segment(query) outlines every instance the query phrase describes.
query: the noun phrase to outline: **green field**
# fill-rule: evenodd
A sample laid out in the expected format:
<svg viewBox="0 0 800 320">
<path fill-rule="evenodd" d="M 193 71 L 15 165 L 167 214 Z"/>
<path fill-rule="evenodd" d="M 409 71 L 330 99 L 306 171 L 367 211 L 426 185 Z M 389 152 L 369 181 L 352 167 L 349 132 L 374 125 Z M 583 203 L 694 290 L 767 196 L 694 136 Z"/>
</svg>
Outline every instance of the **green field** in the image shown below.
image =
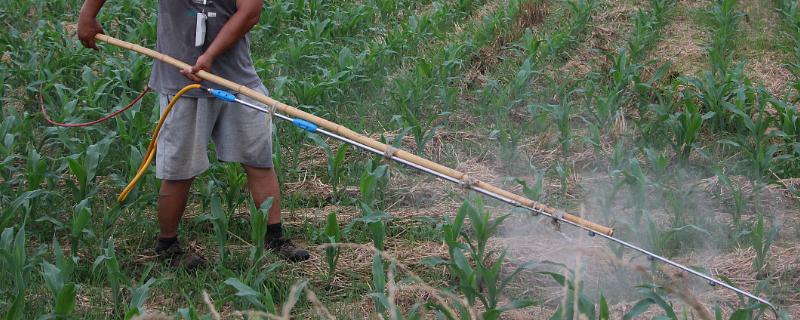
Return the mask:
<svg viewBox="0 0 800 320">
<path fill-rule="evenodd" d="M 491 183 L 615 229 L 616 236 L 766 298 L 779 307 L 782 319 L 800 318 L 800 3 L 793 0 L 365 0 L 269 0 L 250 38 L 255 66 L 273 98 Z M 332 319 L 773 319 L 770 309 L 728 291 L 567 226 L 556 228 L 549 221 L 340 143 L 275 120 L 273 152 L 282 189 L 284 223 L 291 237 L 313 251 L 310 261 L 286 263 L 257 242 L 261 211 L 250 204 L 244 172 L 239 165 L 216 162 L 194 184 L 180 233 L 182 243 L 205 255 L 209 265 L 195 273 L 186 273 L 156 259 L 152 250 L 158 226 L 154 215 L 159 183 L 152 167 L 124 205 L 118 205 L 115 197 L 135 174 L 158 118 L 156 93 L 109 122 L 86 128 L 64 128 L 47 125 L 39 109 L 40 94 L 55 121 L 82 122 L 97 119 L 128 103 L 147 85 L 151 59 L 107 44 L 98 52 L 82 48 L 75 34 L 81 0 L 5 0 L 0 2 L 0 266 L 0 315 L 7 319 L 143 319 L 292 318 Z M 99 20 L 109 35 L 153 49 L 155 40 L 157 0 L 107 2 Z"/>
</svg>

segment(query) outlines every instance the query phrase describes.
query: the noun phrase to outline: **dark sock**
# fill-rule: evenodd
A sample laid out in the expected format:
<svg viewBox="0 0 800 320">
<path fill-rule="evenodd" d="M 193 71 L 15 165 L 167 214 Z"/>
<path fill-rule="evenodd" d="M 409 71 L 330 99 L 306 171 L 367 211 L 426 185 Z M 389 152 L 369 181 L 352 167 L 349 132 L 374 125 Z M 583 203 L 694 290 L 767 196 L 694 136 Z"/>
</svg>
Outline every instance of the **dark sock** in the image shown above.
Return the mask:
<svg viewBox="0 0 800 320">
<path fill-rule="evenodd" d="M 157 241 L 155 249 L 156 252 L 164 251 L 174 244 L 178 242 L 178 240 L 177 235 L 176 237 L 166 238 L 157 238 Z"/>
<path fill-rule="evenodd" d="M 281 223 L 277 223 L 275 224 L 271 224 L 267 225 L 267 229 L 266 233 L 265 238 L 267 242 L 271 242 L 273 240 L 279 239 L 283 238 L 282 229 L 282 225 Z"/>
</svg>

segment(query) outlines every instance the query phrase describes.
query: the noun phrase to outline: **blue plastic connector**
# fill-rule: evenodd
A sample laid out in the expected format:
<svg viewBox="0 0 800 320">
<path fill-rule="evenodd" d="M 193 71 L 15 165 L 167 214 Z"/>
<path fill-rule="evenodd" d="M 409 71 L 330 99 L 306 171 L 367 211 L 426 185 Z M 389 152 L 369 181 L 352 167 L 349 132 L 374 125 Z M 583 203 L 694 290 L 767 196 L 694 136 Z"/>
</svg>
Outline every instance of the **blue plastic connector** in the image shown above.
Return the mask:
<svg viewBox="0 0 800 320">
<path fill-rule="evenodd" d="M 236 96 L 229 92 L 223 90 L 215 89 L 209 89 L 208 91 L 215 97 L 221 100 L 228 102 L 233 102 L 236 100 Z"/>
<path fill-rule="evenodd" d="M 301 119 L 293 119 L 292 122 L 294 125 L 298 127 L 311 133 L 315 133 L 318 129 L 317 125 L 308 121 Z"/>
</svg>

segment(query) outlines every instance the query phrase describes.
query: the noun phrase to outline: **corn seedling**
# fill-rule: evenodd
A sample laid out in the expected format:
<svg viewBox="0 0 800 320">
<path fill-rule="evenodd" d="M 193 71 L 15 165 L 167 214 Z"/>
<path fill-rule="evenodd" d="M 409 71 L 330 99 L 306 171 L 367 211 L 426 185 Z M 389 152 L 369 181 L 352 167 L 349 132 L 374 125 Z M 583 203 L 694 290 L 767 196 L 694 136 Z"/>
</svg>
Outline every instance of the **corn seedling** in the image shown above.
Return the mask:
<svg viewBox="0 0 800 320">
<path fill-rule="evenodd" d="M 568 319 L 608 319 L 608 305 L 603 303 L 605 298 L 601 296 L 600 313 L 595 308 L 594 304 L 582 291 L 583 285 L 583 281 L 578 281 L 574 272 L 561 265 L 567 272 L 568 276 L 554 272 L 541 272 L 542 274 L 550 276 L 554 280 L 563 288 L 565 295 L 554 314 L 550 318 L 551 320 Z"/>
<path fill-rule="evenodd" d="M 114 304 L 115 315 L 119 316 L 119 312 L 125 311 L 123 304 L 123 288 L 130 286 L 130 279 L 123 273 L 116 255 L 113 239 L 109 239 L 106 245 L 103 249 L 103 254 L 97 257 L 94 262 L 92 268 L 93 272 L 98 272 L 100 269 L 105 271 L 105 276 L 111 288 L 112 299 Z"/>
<path fill-rule="evenodd" d="M 229 219 L 222 207 L 219 197 L 212 195 L 210 210 L 208 213 L 197 218 L 199 222 L 206 221 L 210 221 L 213 226 L 214 232 L 218 247 L 220 257 L 219 264 L 223 265 L 226 259 L 226 248 Z M 256 228 L 261 226 L 252 226 Z"/>
<path fill-rule="evenodd" d="M 416 149 L 417 154 L 424 154 L 425 145 L 432 140 L 438 130 L 447 124 L 450 114 L 449 112 L 442 112 L 422 119 L 418 118 L 416 111 L 403 104 L 401 107 L 402 114 L 393 117 L 393 122 L 395 122 L 399 128 L 404 129 L 409 128 L 415 141 Z"/>
<path fill-rule="evenodd" d="M 662 292 L 663 288 L 656 285 L 648 284 L 639 286 L 639 294 L 644 297 L 640 300 L 624 315 L 623 319 L 628 320 L 633 319 L 638 316 L 647 311 L 650 307 L 654 305 L 660 308 L 664 313 L 661 317 L 665 319 L 678 320 L 678 316 L 672 305 L 665 298 L 660 292 Z M 683 319 L 687 319 L 685 316 Z"/>
<path fill-rule="evenodd" d="M 668 124 L 672 138 L 671 145 L 678 157 L 679 162 L 683 163 L 687 162 L 692 152 L 696 147 L 696 142 L 700 132 L 703 122 L 713 116 L 714 112 L 709 112 L 705 114 L 701 114 L 698 106 L 692 100 L 687 100 L 685 104 L 684 110 L 677 112 L 669 117 Z"/>
<path fill-rule="evenodd" d="M 260 271 L 260 266 L 253 265 L 245 274 L 243 280 L 233 277 L 226 279 L 224 283 L 229 286 L 234 288 L 236 291 L 235 295 L 241 299 L 245 307 L 254 308 L 258 310 L 274 314 L 277 309 L 270 291 L 265 284 L 265 282 L 271 274 L 282 266 L 278 263 L 273 263 Z"/>
<path fill-rule="evenodd" d="M 96 176 L 99 164 L 108 153 L 110 145 L 114 137 L 107 137 L 97 143 L 89 146 L 83 153 L 77 156 L 67 158 L 69 170 L 78 181 L 78 185 L 75 187 L 71 180 L 67 180 L 69 185 L 73 185 L 77 192 L 76 193 L 80 199 L 85 199 L 96 192 L 96 187 L 92 186 Z"/>
<path fill-rule="evenodd" d="M 753 228 L 749 233 L 749 240 L 756 254 L 756 255 L 753 261 L 753 268 L 755 272 L 761 274 L 767 265 L 768 261 L 769 250 L 780 229 L 780 224 L 777 219 L 773 219 L 769 228 L 765 227 L 764 214 L 759 214 L 756 222 Z"/>
<path fill-rule="evenodd" d="M 15 237 L 14 228 L 6 228 L 0 236 L 0 255 L 4 269 L 9 271 L 12 280 L 13 288 L 10 292 L 13 301 L 11 305 L 7 310 L 6 319 L 21 319 L 26 307 L 25 298 L 25 293 L 27 286 L 27 277 L 32 267 L 31 260 L 27 255 L 25 245 L 26 241 L 25 234 L 25 228 L 23 224 L 17 231 Z"/>
<path fill-rule="evenodd" d="M 532 305 L 533 301 L 526 299 L 515 299 L 501 305 L 502 297 L 505 288 L 518 273 L 527 268 L 527 264 L 518 267 L 508 275 L 501 274 L 501 267 L 505 259 L 505 250 L 499 252 L 487 251 L 487 244 L 490 237 L 496 233 L 498 227 L 509 215 L 505 215 L 495 219 L 491 219 L 491 215 L 485 209 L 480 197 L 473 200 L 465 200 L 458 212 L 454 222 L 446 224 L 443 228 L 443 234 L 450 256 L 450 260 L 447 264 L 451 273 L 458 281 L 458 290 L 465 295 L 469 304 L 473 305 L 480 302 L 485 309 L 481 314 L 481 319 L 499 319 L 503 312 L 526 307 Z M 469 219 L 472 229 L 470 237 L 461 229 L 465 218 Z M 468 261 L 465 250 L 472 261 Z"/>
<path fill-rule="evenodd" d="M 77 255 L 78 248 L 81 241 L 84 241 L 84 235 L 89 236 L 93 236 L 93 233 L 89 225 L 92 214 L 89 204 L 85 199 L 76 208 L 72 220 L 72 224 L 70 229 L 71 247 L 71 252 L 73 255 Z"/>
<path fill-rule="evenodd" d="M 542 195 L 544 178 L 544 171 L 537 170 L 535 173 L 534 181 L 532 186 L 529 186 L 525 180 L 519 179 L 514 180 L 523 187 L 523 192 L 527 198 L 532 200 L 539 201 Z"/>
<path fill-rule="evenodd" d="M 328 160 L 327 163 L 327 171 L 332 190 L 333 197 L 333 201 L 338 201 L 341 191 L 339 187 L 343 180 L 346 168 L 344 162 L 349 146 L 348 144 L 341 144 L 334 154 L 330 146 L 318 135 L 309 133 L 309 137 L 319 146 L 323 149 L 326 154 Z"/>
<path fill-rule="evenodd" d="M 147 281 L 134 288 L 132 288 L 131 293 L 131 300 L 126 310 L 125 315 L 125 319 L 128 320 L 133 319 L 145 313 L 144 304 L 148 296 L 152 286 L 156 284 L 157 280 L 154 278 L 149 278 Z M 148 273 L 150 272 L 145 272 L 145 277 Z"/>
<path fill-rule="evenodd" d="M 44 160 L 34 147 L 29 145 L 28 148 L 28 155 L 26 163 L 26 172 L 27 186 L 29 191 L 31 190 L 38 189 L 45 178 L 47 171 L 47 164 Z"/>
<path fill-rule="evenodd" d="M 328 268 L 329 276 L 331 280 L 334 278 L 339 255 L 339 250 L 333 245 L 341 242 L 341 234 L 338 223 L 336 212 L 334 211 L 329 213 L 326 220 L 326 224 L 323 235 L 323 241 L 332 245 L 325 249 L 325 257 Z"/>
<path fill-rule="evenodd" d="M 780 132 L 778 131 L 767 132 L 772 125 L 773 118 L 766 114 L 765 108 L 767 100 L 766 93 L 762 87 L 756 94 L 758 96 L 751 96 L 747 98 L 737 100 L 738 107 L 732 107 L 727 109 L 737 116 L 736 120 L 740 123 L 744 130 L 734 140 L 724 139 L 720 140 L 720 143 L 733 147 L 743 152 L 744 157 L 749 176 L 754 181 L 759 180 L 774 168 L 780 158 L 776 156 L 781 146 L 776 143 L 772 143 L 773 137 Z M 752 116 L 744 112 L 746 104 L 756 104 L 755 108 L 757 113 Z M 757 101 L 752 101 L 753 97 Z M 750 101 L 742 101 L 746 99 Z"/>
<path fill-rule="evenodd" d="M 269 197 L 257 207 L 252 197 L 249 197 L 250 217 L 250 237 L 254 247 L 251 253 L 251 259 L 254 264 L 258 264 L 261 260 L 264 252 L 265 244 L 265 239 L 267 228 L 267 223 L 269 215 L 269 211 L 273 204 L 273 198 Z"/>
<path fill-rule="evenodd" d="M 70 280 L 70 275 L 65 271 L 54 265 L 44 261 L 41 265 L 41 273 L 48 288 L 53 295 L 53 310 L 48 316 L 55 318 L 66 318 L 74 311 L 75 305 L 75 299 L 79 286 Z"/>
</svg>

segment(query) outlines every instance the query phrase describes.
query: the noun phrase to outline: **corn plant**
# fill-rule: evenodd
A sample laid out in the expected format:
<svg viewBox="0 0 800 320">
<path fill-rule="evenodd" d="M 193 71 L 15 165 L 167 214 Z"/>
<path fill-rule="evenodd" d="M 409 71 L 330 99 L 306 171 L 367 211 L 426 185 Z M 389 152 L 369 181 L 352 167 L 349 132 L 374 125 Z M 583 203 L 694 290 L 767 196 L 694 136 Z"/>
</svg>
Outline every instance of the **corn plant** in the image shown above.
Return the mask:
<svg viewBox="0 0 800 320">
<path fill-rule="evenodd" d="M 123 305 L 123 288 L 130 286 L 130 279 L 123 273 L 116 255 L 113 239 L 110 238 L 103 250 L 103 254 L 97 257 L 93 263 L 92 270 L 96 273 L 102 270 L 105 271 L 104 277 L 106 278 L 111 289 L 112 298 L 114 305 L 114 314 L 119 315 L 119 312 L 125 311 L 125 307 Z"/>
<path fill-rule="evenodd" d="M 736 242 L 742 228 L 742 215 L 752 197 L 750 197 L 745 194 L 744 187 L 740 184 L 734 184 L 726 174 L 719 169 L 714 169 L 715 176 L 724 187 L 729 190 L 732 195 L 732 210 L 731 215 L 733 226 L 731 234 Z M 717 191 L 721 193 L 721 190 Z"/>
<path fill-rule="evenodd" d="M 392 218 L 389 214 L 381 210 L 377 209 L 379 198 L 380 200 L 383 184 L 386 184 L 388 165 L 382 165 L 375 166 L 376 162 L 371 159 L 365 163 L 365 168 L 360 180 L 360 188 L 361 198 L 358 205 L 363 215 L 353 221 L 364 223 L 369 231 L 375 248 L 379 250 L 384 250 L 384 243 L 386 231 L 386 223 Z"/>
<path fill-rule="evenodd" d="M 522 186 L 524 195 L 529 199 L 536 201 L 539 201 L 542 195 L 544 178 L 544 171 L 537 170 L 535 173 L 534 181 L 532 186 L 529 186 L 525 180 L 521 179 L 515 179 L 516 182 Z"/>
<path fill-rule="evenodd" d="M 70 231 L 71 245 L 71 254 L 77 255 L 78 248 L 81 241 L 84 241 L 85 235 L 90 237 L 94 235 L 89 225 L 92 213 L 88 202 L 84 199 L 76 208 L 73 217 Z"/>
<path fill-rule="evenodd" d="M 25 228 L 23 224 L 17 231 L 15 237 L 14 228 L 6 228 L 0 236 L 0 255 L 4 269 L 9 271 L 13 283 L 12 300 L 13 301 L 6 314 L 6 319 L 21 319 L 26 307 L 25 296 L 28 274 L 32 268 L 31 261 L 27 254 L 25 246 L 26 243 Z"/>
<path fill-rule="evenodd" d="M 219 186 L 224 192 L 224 197 L 228 215 L 233 214 L 241 203 L 245 200 L 246 195 L 242 192 L 246 184 L 246 176 L 238 164 L 230 163 L 225 163 L 221 166 L 224 179 L 215 180 L 215 184 Z"/>
<path fill-rule="evenodd" d="M 265 283 L 269 276 L 282 266 L 278 263 L 272 263 L 262 270 L 260 266 L 255 265 L 247 270 L 242 280 L 236 277 L 231 277 L 225 280 L 225 284 L 236 289 L 235 295 L 241 299 L 245 307 L 257 308 L 257 310 L 275 314 L 276 308 L 272 295 L 266 286 Z"/>
<path fill-rule="evenodd" d="M 569 157 L 569 153 L 572 142 L 572 137 L 571 124 L 573 104 L 571 100 L 574 95 L 582 93 L 583 89 L 578 89 L 562 87 L 559 93 L 558 101 L 553 104 L 543 104 L 536 106 L 539 108 L 549 113 L 551 120 L 555 122 L 559 132 L 559 142 L 561 145 L 561 154 L 563 160 Z"/>
<path fill-rule="evenodd" d="M 9 180 L 11 177 L 11 170 L 12 166 L 10 165 L 14 158 L 13 156 L 16 138 L 15 134 L 12 130 L 18 122 L 16 116 L 2 114 L 5 116 L 0 125 L 0 176 L 5 180 Z"/>
<path fill-rule="evenodd" d="M 131 300 L 129 304 L 126 309 L 125 316 L 125 320 L 133 319 L 145 313 L 144 304 L 152 288 L 158 281 L 154 278 L 150 278 L 145 282 L 141 283 L 138 287 L 132 288 L 131 293 Z M 149 272 L 149 270 L 143 274 L 146 276 Z"/>
<path fill-rule="evenodd" d="M 702 115 L 698 106 L 692 100 L 687 100 L 684 105 L 684 109 L 671 115 L 667 123 L 672 138 L 670 142 L 673 149 L 678 157 L 679 162 L 683 163 L 687 162 L 693 150 L 697 148 L 697 141 L 703 122 L 713 116 L 714 112 L 708 112 Z"/>
<path fill-rule="evenodd" d="M 328 266 L 329 278 L 334 279 L 336 268 L 339 256 L 338 248 L 333 245 L 341 242 L 341 232 L 339 228 L 336 212 L 333 211 L 327 215 L 326 224 L 323 234 L 323 241 L 332 245 L 325 249 L 325 258 Z"/>
<path fill-rule="evenodd" d="M 754 181 L 762 179 L 765 175 L 777 165 L 777 161 L 784 157 L 775 156 L 780 149 L 780 145 L 772 142 L 774 136 L 780 134 L 778 131 L 767 132 L 772 125 L 773 118 L 767 114 L 765 108 L 767 100 L 766 97 L 767 93 L 761 88 L 758 93 L 751 93 L 758 96 L 742 99 L 737 99 L 736 103 L 739 107 L 733 107 L 728 109 L 736 116 L 744 131 L 733 139 L 723 139 L 719 142 L 735 148 L 743 153 L 748 170 L 749 177 Z M 756 104 L 755 108 L 757 113 L 751 116 L 743 111 L 746 104 Z M 751 101 L 754 97 L 757 101 Z M 750 101 L 742 101 L 746 99 Z"/>
<path fill-rule="evenodd" d="M 583 282 L 577 280 L 574 271 L 567 269 L 564 265 L 559 265 L 568 271 L 566 275 L 554 272 L 539 272 L 549 276 L 565 289 L 565 294 L 555 312 L 551 317 L 550 320 L 569 319 L 609 319 L 609 312 L 607 303 L 605 301 L 605 297 L 601 295 L 601 300 L 599 306 L 599 310 L 596 310 L 593 302 L 582 292 L 583 286 Z"/>
<path fill-rule="evenodd" d="M 209 221 L 212 223 L 220 257 L 219 265 L 223 265 L 226 259 L 226 248 L 229 219 L 222 207 L 219 197 L 212 195 L 210 210 L 208 213 L 197 218 L 199 222 L 205 221 Z M 250 225 L 254 228 L 260 227 L 260 225 Z"/>
<path fill-rule="evenodd" d="M 97 174 L 98 166 L 101 161 L 108 153 L 110 145 L 114 137 L 110 136 L 103 139 L 97 143 L 89 146 L 82 154 L 66 158 L 70 172 L 74 175 L 78 182 L 78 186 L 74 186 L 71 180 L 67 180 L 69 185 L 72 185 L 80 199 L 85 199 L 96 192 L 96 187 L 91 186 Z"/>
<path fill-rule="evenodd" d="M 27 191 L 20 194 L 4 208 L 0 208 L 0 227 L 6 228 L 11 226 L 11 222 L 15 219 L 23 218 L 23 220 L 30 216 L 30 214 L 33 210 L 36 203 L 35 201 L 50 194 L 48 191 L 41 189 L 31 191 Z"/>
<path fill-rule="evenodd" d="M 760 274 L 766 270 L 763 269 L 767 266 L 768 260 L 769 250 L 776 236 L 777 236 L 781 226 L 777 219 L 773 219 L 770 228 L 766 229 L 764 218 L 764 214 L 759 214 L 756 222 L 749 234 L 749 240 L 756 254 L 753 261 L 753 268 L 755 272 Z"/>
<path fill-rule="evenodd" d="M 784 143 L 780 152 L 790 159 L 785 160 L 784 170 L 784 174 L 791 176 L 800 172 L 800 166 L 796 160 L 800 157 L 800 116 L 795 108 L 782 101 L 776 99 L 772 99 L 771 104 L 777 112 L 777 117 L 775 125 L 780 131 L 775 133 L 775 135 L 781 137 Z M 791 158 L 795 158 L 794 162 Z"/>
<path fill-rule="evenodd" d="M 26 163 L 26 171 L 25 169 L 28 191 L 38 189 L 44 180 L 47 173 L 47 163 L 41 156 L 34 147 L 29 145 L 28 148 L 28 155 Z"/>
<path fill-rule="evenodd" d="M 324 150 L 328 159 L 327 164 L 327 168 L 328 178 L 331 185 L 334 203 L 339 199 L 341 191 L 339 187 L 343 180 L 346 168 L 344 165 L 345 158 L 350 145 L 346 144 L 342 144 L 339 146 L 334 154 L 329 145 L 318 135 L 309 133 L 309 137 L 319 146 Z"/>
<path fill-rule="evenodd" d="M 628 320 L 633 319 L 645 312 L 653 305 L 658 306 L 664 313 L 662 318 L 667 319 L 678 320 L 678 316 L 671 303 L 667 302 L 668 301 L 663 295 L 663 288 L 659 286 L 651 284 L 639 285 L 639 295 L 644 297 L 636 303 L 623 317 L 624 320 Z"/>
<path fill-rule="evenodd" d="M 569 0 L 567 1 L 572 17 L 570 23 L 570 36 L 575 37 L 583 32 L 591 20 L 591 14 L 597 4 L 594 0 Z"/>
<path fill-rule="evenodd" d="M 253 243 L 253 250 L 251 253 L 251 259 L 255 265 L 262 259 L 265 246 L 265 239 L 270 208 L 273 206 L 273 198 L 271 197 L 267 198 L 261 205 L 257 207 L 252 197 L 249 197 L 250 217 L 250 236 Z"/>
<path fill-rule="evenodd" d="M 515 299 L 501 305 L 503 293 L 506 287 L 517 274 L 527 268 L 527 264 L 518 267 L 509 275 L 501 275 L 501 267 L 505 259 L 506 251 L 495 252 L 487 249 L 487 244 L 490 237 L 496 233 L 498 227 L 509 215 L 504 215 L 494 219 L 485 209 L 480 197 L 473 200 L 465 200 L 458 212 L 453 222 L 447 222 L 442 229 L 445 242 L 448 246 L 450 259 L 447 265 L 451 273 L 457 280 L 457 289 L 465 295 L 469 304 L 474 305 L 479 302 L 485 309 L 481 315 L 482 319 L 499 319 L 503 312 L 532 305 L 533 301 L 526 299 Z M 462 228 L 465 218 L 468 218 L 472 228 L 470 237 Z M 467 253 L 472 261 L 467 259 Z"/>
<path fill-rule="evenodd" d="M 52 312 L 46 316 L 53 318 L 66 318 L 74 311 L 75 303 L 75 299 L 80 286 L 72 281 L 72 273 L 77 262 L 77 257 L 65 258 L 63 252 L 55 239 L 53 243 L 56 260 L 56 266 L 46 261 L 41 263 L 41 273 L 49 290 L 54 296 Z"/>
<path fill-rule="evenodd" d="M 711 19 L 713 31 L 712 42 L 709 52 L 714 73 L 719 75 L 726 73 L 728 63 L 732 60 L 734 34 L 738 33 L 736 29 L 739 21 L 745 14 L 736 10 L 737 0 L 720 0 L 715 2 L 714 6 L 708 12 Z"/>
<path fill-rule="evenodd" d="M 417 112 L 407 105 L 400 105 L 402 113 L 393 117 L 393 122 L 401 129 L 409 128 L 415 141 L 416 149 L 416 154 L 424 154 L 425 145 L 432 140 L 438 130 L 447 125 L 450 114 L 449 112 L 443 112 L 421 119 L 418 117 Z"/>
</svg>

